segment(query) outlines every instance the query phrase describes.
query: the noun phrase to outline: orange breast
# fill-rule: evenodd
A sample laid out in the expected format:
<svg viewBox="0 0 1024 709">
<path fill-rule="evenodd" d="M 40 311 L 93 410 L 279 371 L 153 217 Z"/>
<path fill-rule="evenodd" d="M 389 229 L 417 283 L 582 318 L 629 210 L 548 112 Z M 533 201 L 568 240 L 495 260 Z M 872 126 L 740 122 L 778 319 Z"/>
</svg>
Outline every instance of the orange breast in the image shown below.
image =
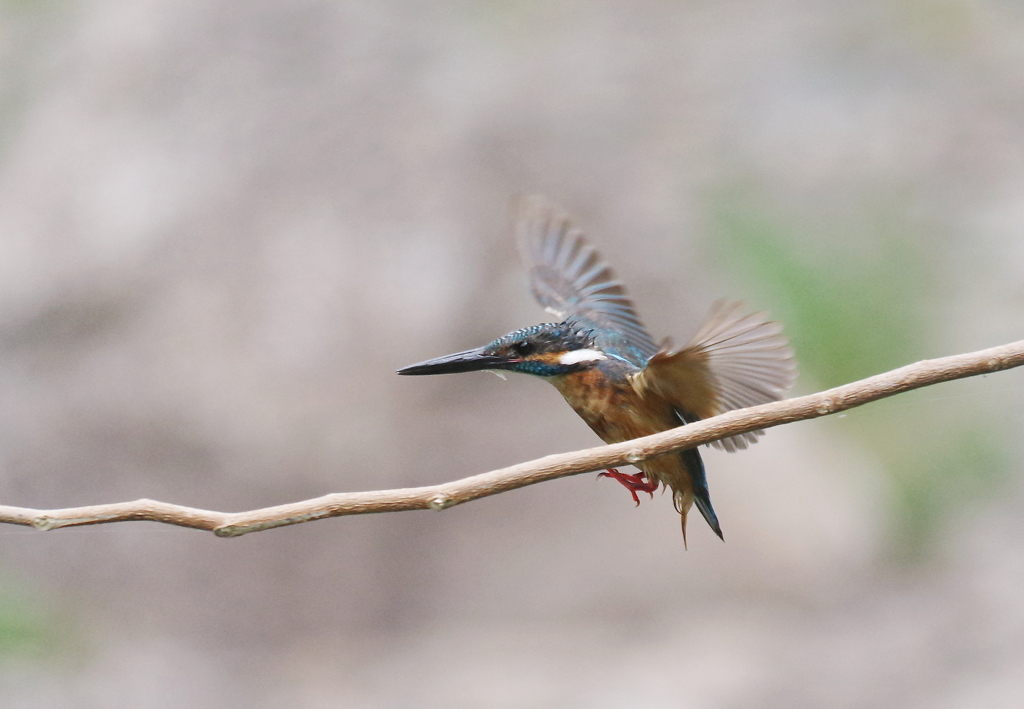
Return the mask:
<svg viewBox="0 0 1024 709">
<path fill-rule="evenodd" d="M 597 367 L 560 377 L 552 378 L 552 382 L 571 406 L 606 443 L 616 443 L 667 430 L 680 424 L 668 402 L 651 393 L 642 398 L 628 382 L 617 383 L 609 380 Z M 644 461 L 636 465 L 647 474 L 672 488 L 678 498 L 676 503 L 684 512 L 692 502 L 692 481 L 681 456 L 673 453 Z"/>
<path fill-rule="evenodd" d="M 612 382 L 596 366 L 582 371 L 555 378 L 552 382 L 570 405 L 606 443 L 615 443 L 666 430 L 678 425 L 670 406 L 658 397 L 641 397 L 628 382 Z"/>
</svg>

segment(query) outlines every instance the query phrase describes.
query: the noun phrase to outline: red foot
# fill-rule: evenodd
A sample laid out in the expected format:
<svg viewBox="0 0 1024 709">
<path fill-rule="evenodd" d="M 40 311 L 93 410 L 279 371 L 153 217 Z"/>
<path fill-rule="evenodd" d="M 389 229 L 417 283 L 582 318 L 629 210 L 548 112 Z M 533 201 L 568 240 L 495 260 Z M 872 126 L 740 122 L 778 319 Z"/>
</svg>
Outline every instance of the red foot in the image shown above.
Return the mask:
<svg viewBox="0 0 1024 709">
<path fill-rule="evenodd" d="M 641 503 L 636 492 L 647 492 L 653 500 L 653 492 L 658 489 L 659 485 L 658 480 L 647 480 L 646 475 L 642 472 L 635 474 L 624 474 L 615 469 L 607 469 L 606 472 L 600 473 L 598 477 L 609 477 L 615 479 L 628 489 L 633 499 L 637 506 Z"/>
</svg>

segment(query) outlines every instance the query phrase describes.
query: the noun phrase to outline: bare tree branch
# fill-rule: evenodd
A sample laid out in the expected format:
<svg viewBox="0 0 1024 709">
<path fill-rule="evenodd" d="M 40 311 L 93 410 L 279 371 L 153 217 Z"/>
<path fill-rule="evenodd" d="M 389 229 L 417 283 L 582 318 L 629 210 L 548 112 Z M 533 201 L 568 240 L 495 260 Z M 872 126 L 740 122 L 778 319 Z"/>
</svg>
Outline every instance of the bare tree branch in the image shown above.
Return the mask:
<svg viewBox="0 0 1024 709">
<path fill-rule="evenodd" d="M 304 501 L 237 513 L 227 513 L 193 508 L 145 499 L 128 502 L 51 510 L 42 510 L 0 505 L 0 522 L 48 530 L 63 527 L 124 521 L 146 520 L 211 531 L 218 536 L 229 537 L 336 516 L 421 509 L 442 510 L 458 504 L 556 478 L 642 461 L 648 458 L 745 432 L 832 414 L 916 388 L 965 377 L 994 372 L 1024 365 L 1024 340 L 984 350 L 921 362 L 818 393 L 730 412 L 661 433 L 617 444 L 555 455 L 434 486 L 376 491 L 330 494 Z"/>
</svg>

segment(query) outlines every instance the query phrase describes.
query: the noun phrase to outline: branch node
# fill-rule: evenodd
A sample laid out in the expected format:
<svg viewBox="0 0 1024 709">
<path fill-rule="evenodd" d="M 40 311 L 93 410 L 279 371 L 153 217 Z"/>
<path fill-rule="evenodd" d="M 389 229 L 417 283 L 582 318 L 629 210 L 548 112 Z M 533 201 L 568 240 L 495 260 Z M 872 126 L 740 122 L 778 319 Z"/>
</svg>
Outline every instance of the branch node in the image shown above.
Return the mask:
<svg viewBox="0 0 1024 709">
<path fill-rule="evenodd" d="M 643 461 L 645 457 L 642 451 L 638 450 L 633 450 L 626 454 L 625 459 L 629 464 L 635 464 Z"/>
<path fill-rule="evenodd" d="M 443 493 L 441 493 L 430 499 L 427 504 L 430 509 L 437 511 L 441 511 L 453 505 L 456 502 L 451 497 Z"/>
<path fill-rule="evenodd" d="M 212 529 L 214 535 L 221 538 L 232 538 L 243 535 L 246 532 L 240 531 L 238 525 L 227 525 L 220 527 L 216 527 Z"/>
<path fill-rule="evenodd" d="M 835 404 L 834 400 L 831 398 L 823 398 L 815 407 L 815 411 L 821 415 L 826 415 L 830 413 L 834 410 Z"/>
<path fill-rule="evenodd" d="M 36 517 L 32 518 L 31 523 L 32 527 L 42 531 L 50 531 L 60 526 L 59 521 L 47 515 L 41 515 Z"/>
</svg>

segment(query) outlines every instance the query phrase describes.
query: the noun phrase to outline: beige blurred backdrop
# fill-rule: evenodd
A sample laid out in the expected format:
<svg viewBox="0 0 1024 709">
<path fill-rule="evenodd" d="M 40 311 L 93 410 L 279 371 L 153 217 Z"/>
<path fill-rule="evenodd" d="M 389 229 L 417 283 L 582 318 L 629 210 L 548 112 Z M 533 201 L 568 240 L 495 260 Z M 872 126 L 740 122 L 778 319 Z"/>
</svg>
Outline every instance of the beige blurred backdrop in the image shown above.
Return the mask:
<svg viewBox="0 0 1024 709">
<path fill-rule="evenodd" d="M 1024 331 L 1024 3 L 1008 0 L 513 2 L 247 2 L 8 0 L 0 5 L 0 502 L 44 508 L 149 498 L 234 512 L 327 493 L 432 484 L 599 442 L 549 385 L 529 377 L 481 374 L 417 379 L 394 376 L 397 367 L 478 344 L 546 318 L 530 297 L 509 236 L 508 198 L 518 192 L 543 192 L 572 211 L 629 287 L 654 336 L 686 341 L 715 298 L 741 298 L 783 320 L 800 357 L 802 394 L 915 361 L 1018 340 Z M 230 539 L 140 522 L 46 533 L 0 528 L 0 706 L 17 708 L 348 707 L 362 708 L 1019 707 L 1024 705 L 1024 494 L 1021 474 L 1024 373 L 1008 372 L 916 392 L 836 417 L 777 428 L 747 453 L 705 455 L 725 545 L 696 519 L 686 552 L 667 497 L 634 507 L 622 487 L 589 473 L 447 510 L 337 519 Z"/>
</svg>

